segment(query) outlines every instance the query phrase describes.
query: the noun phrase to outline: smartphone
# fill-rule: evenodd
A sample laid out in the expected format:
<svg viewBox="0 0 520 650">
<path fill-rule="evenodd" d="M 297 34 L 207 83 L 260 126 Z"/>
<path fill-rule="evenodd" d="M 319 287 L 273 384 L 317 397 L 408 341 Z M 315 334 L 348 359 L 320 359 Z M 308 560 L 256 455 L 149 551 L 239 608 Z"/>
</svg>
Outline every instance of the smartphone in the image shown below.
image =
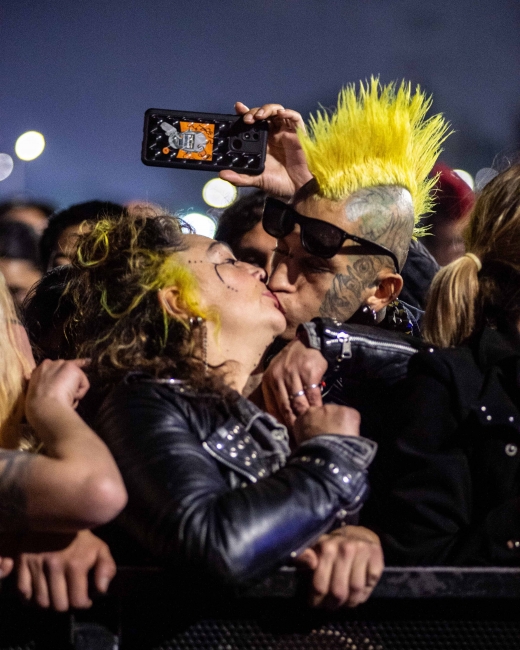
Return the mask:
<svg viewBox="0 0 520 650">
<path fill-rule="evenodd" d="M 200 113 L 159 109 L 148 109 L 145 113 L 143 142 L 141 159 L 144 165 L 215 171 L 223 169 L 232 169 L 238 172 L 254 175 L 262 173 L 264 169 L 268 132 L 268 123 L 264 120 L 250 125 L 245 123 L 240 116 L 228 114 Z"/>
</svg>

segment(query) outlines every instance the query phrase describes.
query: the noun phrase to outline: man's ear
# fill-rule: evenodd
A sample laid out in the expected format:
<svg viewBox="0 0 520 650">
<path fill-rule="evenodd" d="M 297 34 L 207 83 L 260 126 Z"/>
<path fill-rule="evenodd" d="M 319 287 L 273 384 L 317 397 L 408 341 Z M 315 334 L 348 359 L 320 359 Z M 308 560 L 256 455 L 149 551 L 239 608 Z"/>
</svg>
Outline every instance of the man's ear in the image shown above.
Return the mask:
<svg viewBox="0 0 520 650">
<path fill-rule="evenodd" d="M 168 287 L 159 290 L 158 295 L 159 304 L 169 315 L 177 319 L 184 320 L 188 320 L 189 314 L 185 307 L 181 304 L 177 287 Z"/>
<path fill-rule="evenodd" d="M 387 306 L 397 298 L 401 291 L 404 283 L 401 275 L 393 273 L 389 273 L 388 275 L 379 278 L 379 283 L 374 291 L 366 300 L 367 305 L 376 312 L 379 312 Z"/>
</svg>

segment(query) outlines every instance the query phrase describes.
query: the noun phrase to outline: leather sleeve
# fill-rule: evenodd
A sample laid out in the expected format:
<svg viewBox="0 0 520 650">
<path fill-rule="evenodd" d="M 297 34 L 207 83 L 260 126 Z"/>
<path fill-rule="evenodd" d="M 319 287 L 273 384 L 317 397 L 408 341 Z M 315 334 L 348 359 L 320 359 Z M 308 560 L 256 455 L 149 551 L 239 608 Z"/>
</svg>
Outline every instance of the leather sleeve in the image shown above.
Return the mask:
<svg viewBox="0 0 520 650">
<path fill-rule="evenodd" d="M 119 385 L 106 400 L 99 414 L 97 429 L 110 448 L 122 473 L 129 495 L 129 503 L 121 518 L 121 524 L 157 558 L 198 568 L 226 581 L 237 583 L 268 572 L 305 548 L 337 521 L 351 507 L 358 507 L 366 495 L 366 467 L 373 455 L 373 443 L 352 448 L 344 436 L 327 435 L 322 443 L 315 439 L 300 448 L 285 466 L 270 476 L 231 490 L 225 479 L 226 469 L 204 450 L 201 443 L 208 433 L 210 409 L 196 409 L 164 387 L 153 383 Z"/>
<path fill-rule="evenodd" d="M 380 327 L 338 322 L 327 318 L 315 318 L 310 322 L 302 324 L 298 327 L 297 336 L 308 347 L 319 350 L 328 364 L 327 379 L 334 375 L 367 379 L 377 378 L 388 383 L 391 383 L 406 376 L 406 368 L 411 357 L 421 348 L 427 347 L 418 338 L 390 331 Z"/>
</svg>

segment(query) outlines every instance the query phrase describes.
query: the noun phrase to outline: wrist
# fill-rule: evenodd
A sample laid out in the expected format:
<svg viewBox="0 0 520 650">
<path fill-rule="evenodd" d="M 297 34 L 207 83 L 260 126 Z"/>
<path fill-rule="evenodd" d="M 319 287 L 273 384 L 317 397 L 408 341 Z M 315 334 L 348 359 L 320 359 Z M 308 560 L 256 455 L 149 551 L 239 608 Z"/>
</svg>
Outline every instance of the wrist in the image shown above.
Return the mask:
<svg viewBox="0 0 520 650">
<path fill-rule="evenodd" d="M 66 438 L 73 427 L 71 426 L 79 417 L 71 405 L 64 402 L 58 399 L 47 398 L 38 401 L 34 408 L 26 408 L 26 418 L 31 427 L 46 440 L 49 438 Z"/>
</svg>

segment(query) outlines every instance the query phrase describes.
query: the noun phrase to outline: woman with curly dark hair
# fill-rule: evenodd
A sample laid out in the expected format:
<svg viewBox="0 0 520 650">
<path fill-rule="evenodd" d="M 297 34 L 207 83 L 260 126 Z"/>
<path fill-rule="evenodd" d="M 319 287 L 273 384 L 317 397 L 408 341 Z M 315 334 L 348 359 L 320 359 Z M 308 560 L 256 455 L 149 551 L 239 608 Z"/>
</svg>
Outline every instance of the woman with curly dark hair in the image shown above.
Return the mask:
<svg viewBox="0 0 520 650">
<path fill-rule="evenodd" d="M 97 430 L 109 446 L 121 470 L 129 495 L 129 504 L 118 523 L 157 560 L 209 574 L 225 582 L 239 582 L 258 577 L 307 550 L 302 559 L 315 570 L 316 604 L 327 598 L 335 605 L 365 601 L 382 571 L 382 560 L 377 539 L 355 544 L 355 552 L 344 553 L 347 536 L 336 534 L 316 540 L 343 522 L 350 523 L 366 496 L 366 469 L 374 454 L 374 443 L 359 437 L 359 415 L 349 408 L 333 405 L 312 409 L 294 427 L 295 450 L 291 453 L 286 429 L 240 395 L 250 373 L 255 369 L 268 345 L 285 327 L 285 319 L 275 296 L 266 288 L 264 270 L 236 260 L 226 244 L 195 235 L 182 233 L 177 221 L 166 215 L 153 218 L 129 216 L 101 221 L 80 238 L 67 293 L 76 306 L 67 328 L 67 336 L 91 362 L 90 375 L 99 385 L 111 390 L 97 417 Z"/>
</svg>

